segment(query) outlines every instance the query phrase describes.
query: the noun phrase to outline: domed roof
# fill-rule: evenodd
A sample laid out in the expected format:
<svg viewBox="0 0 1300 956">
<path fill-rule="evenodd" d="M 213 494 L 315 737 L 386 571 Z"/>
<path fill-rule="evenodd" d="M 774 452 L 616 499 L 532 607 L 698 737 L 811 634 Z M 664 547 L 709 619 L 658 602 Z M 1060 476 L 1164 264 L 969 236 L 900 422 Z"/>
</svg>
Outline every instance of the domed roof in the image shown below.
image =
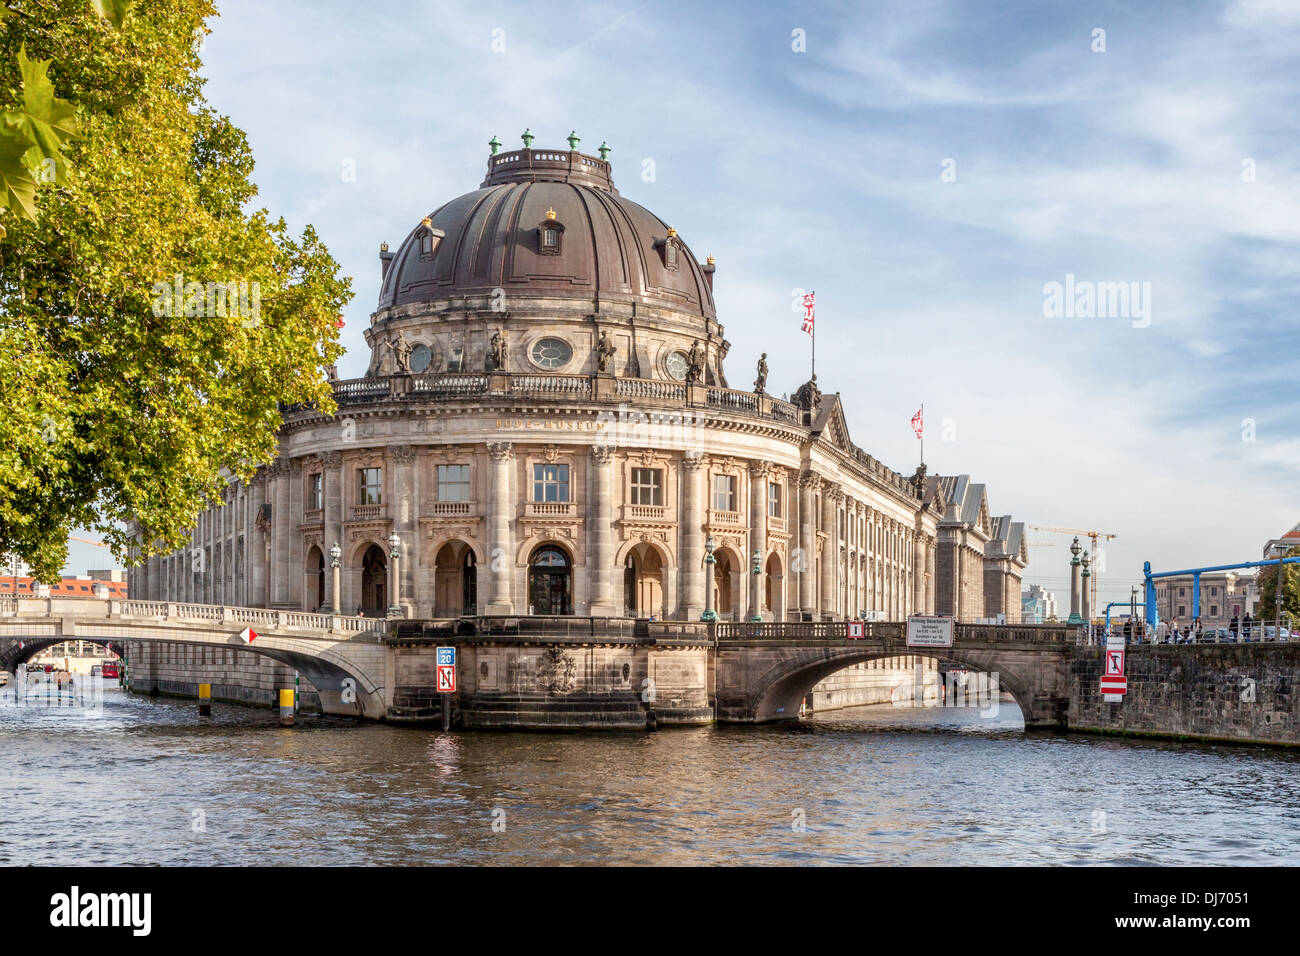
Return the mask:
<svg viewBox="0 0 1300 956">
<path fill-rule="evenodd" d="M 609 162 L 573 151 L 527 149 L 490 156 L 487 175 L 480 188 L 442 205 L 409 234 L 394 254 L 382 253 L 387 262 L 377 309 L 465 296 L 491 296 L 496 288 L 504 289 L 508 304 L 515 296 L 637 302 L 711 319 L 715 317 L 710 281 L 713 266 L 702 266 L 665 222 L 640 205 L 621 196 L 613 186 Z"/>
</svg>

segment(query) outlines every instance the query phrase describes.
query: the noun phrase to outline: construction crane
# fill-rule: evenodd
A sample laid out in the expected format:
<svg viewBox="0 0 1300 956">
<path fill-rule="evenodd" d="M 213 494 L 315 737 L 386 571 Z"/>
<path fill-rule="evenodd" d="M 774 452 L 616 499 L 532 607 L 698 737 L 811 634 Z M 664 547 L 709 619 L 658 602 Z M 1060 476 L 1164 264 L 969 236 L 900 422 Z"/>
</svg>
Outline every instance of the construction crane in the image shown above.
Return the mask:
<svg viewBox="0 0 1300 956">
<path fill-rule="evenodd" d="M 1088 606 L 1090 610 L 1097 608 L 1098 569 L 1097 564 L 1098 540 L 1112 540 L 1118 537 L 1116 534 L 1097 531 L 1098 530 L 1047 526 L 1029 525 L 1034 530 L 1065 534 L 1084 536 L 1088 537 L 1091 543 L 1090 552 L 1090 565 L 1092 569 L 1089 580 L 1090 589 Z"/>
</svg>

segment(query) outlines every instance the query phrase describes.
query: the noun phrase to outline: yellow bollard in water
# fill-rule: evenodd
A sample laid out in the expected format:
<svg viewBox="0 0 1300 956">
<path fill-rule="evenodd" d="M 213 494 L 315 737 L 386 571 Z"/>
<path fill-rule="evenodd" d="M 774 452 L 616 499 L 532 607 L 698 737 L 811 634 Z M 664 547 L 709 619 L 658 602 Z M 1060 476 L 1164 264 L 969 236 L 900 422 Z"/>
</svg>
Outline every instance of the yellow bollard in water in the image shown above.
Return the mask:
<svg viewBox="0 0 1300 956">
<path fill-rule="evenodd" d="M 200 716 L 210 716 L 211 712 L 211 685 L 208 683 L 200 683 L 198 686 L 198 710 Z"/>
<path fill-rule="evenodd" d="M 294 725 L 295 693 L 291 687 L 279 690 L 279 721 L 281 726 L 289 727 Z"/>
</svg>

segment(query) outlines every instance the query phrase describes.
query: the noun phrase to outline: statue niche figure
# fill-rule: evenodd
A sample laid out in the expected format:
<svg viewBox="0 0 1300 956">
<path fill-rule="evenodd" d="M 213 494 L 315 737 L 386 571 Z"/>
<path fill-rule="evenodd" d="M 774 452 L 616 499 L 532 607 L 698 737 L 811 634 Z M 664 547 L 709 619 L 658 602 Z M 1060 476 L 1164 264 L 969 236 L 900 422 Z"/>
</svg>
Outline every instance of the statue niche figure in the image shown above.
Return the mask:
<svg viewBox="0 0 1300 956">
<path fill-rule="evenodd" d="M 704 354 L 698 339 L 693 342 L 693 344 L 688 355 L 688 366 L 686 377 L 686 383 L 699 383 L 702 379 L 704 368 Z"/>
<path fill-rule="evenodd" d="M 396 374 L 410 374 L 410 358 L 413 348 L 406 339 L 402 330 L 398 330 L 395 337 L 388 339 L 385 344 L 393 354 Z"/>
<path fill-rule="evenodd" d="M 508 357 L 508 345 L 505 335 L 501 330 L 497 330 L 491 340 L 488 358 L 488 370 L 505 371 Z"/>
<path fill-rule="evenodd" d="M 767 379 L 769 370 L 766 360 L 767 353 L 763 353 L 757 364 L 757 377 L 755 381 L 755 392 L 761 395 L 765 393 Z"/>
<path fill-rule="evenodd" d="M 610 372 L 610 360 L 616 353 L 616 347 L 610 342 L 606 331 L 602 330 L 600 334 L 596 349 L 597 361 L 597 371 L 602 374 Z"/>
</svg>

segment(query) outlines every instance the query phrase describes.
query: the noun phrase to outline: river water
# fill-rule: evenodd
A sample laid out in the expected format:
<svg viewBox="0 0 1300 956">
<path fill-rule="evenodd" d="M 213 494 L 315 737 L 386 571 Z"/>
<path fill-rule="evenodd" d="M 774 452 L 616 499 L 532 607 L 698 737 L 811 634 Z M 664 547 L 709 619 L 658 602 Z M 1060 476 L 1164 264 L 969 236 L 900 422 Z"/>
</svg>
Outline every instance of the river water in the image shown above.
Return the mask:
<svg viewBox="0 0 1300 956">
<path fill-rule="evenodd" d="M 992 721 L 972 710 L 870 707 L 831 712 L 791 726 L 676 729 L 647 734 L 453 733 L 303 716 L 292 730 L 278 727 L 273 711 L 215 704 L 211 718 L 199 718 L 194 702 L 136 697 L 112 689 L 95 712 L 0 706 L 0 795 L 9 811 L 0 816 L 0 864 L 523 864 L 885 863 L 900 864 L 1247 864 L 1300 862 L 1300 754 L 1259 748 L 1140 742 L 1080 735 L 1022 734 L 1019 710 L 1007 702 Z"/>
</svg>

